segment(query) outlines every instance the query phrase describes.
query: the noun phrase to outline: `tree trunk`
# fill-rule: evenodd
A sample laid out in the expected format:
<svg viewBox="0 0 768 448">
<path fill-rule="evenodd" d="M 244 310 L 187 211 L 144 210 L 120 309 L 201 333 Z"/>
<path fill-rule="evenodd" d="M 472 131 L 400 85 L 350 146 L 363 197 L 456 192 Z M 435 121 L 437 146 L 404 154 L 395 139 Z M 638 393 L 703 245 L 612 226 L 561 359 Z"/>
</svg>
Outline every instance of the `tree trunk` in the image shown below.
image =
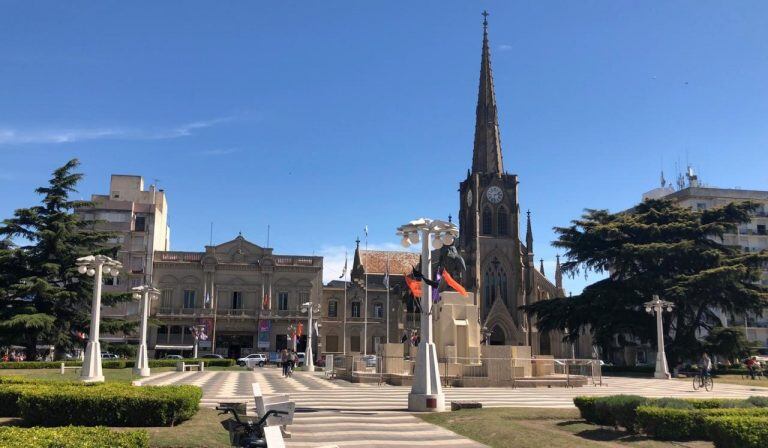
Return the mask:
<svg viewBox="0 0 768 448">
<path fill-rule="evenodd" d="M 34 332 L 32 333 L 28 333 L 26 337 L 25 350 L 26 361 L 34 361 L 37 356 L 37 351 L 38 333 Z"/>
</svg>

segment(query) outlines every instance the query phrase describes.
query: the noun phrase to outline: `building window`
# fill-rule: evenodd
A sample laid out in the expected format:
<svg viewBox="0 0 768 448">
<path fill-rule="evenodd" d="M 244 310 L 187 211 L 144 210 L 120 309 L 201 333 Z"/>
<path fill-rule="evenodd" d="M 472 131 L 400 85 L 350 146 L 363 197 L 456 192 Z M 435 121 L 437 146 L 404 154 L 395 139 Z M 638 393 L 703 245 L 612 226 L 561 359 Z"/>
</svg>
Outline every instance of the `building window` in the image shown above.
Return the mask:
<svg viewBox="0 0 768 448">
<path fill-rule="evenodd" d="M 120 278 L 118 275 L 117 277 L 109 275 L 107 275 L 102 277 L 102 283 L 105 285 L 112 286 L 116 286 L 120 285 Z"/>
<path fill-rule="evenodd" d="M 287 311 L 288 309 L 288 293 L 286 292 L 279 292 L 278 295 L 278 310 L 283 311 Z"/>
<path fill-rule="evenodd" d="M 184 293 L 184 297 L 183 304 L 184 308 L 195 308 L 195 291 L 193 290 L 185 290 Z"/>
<path fill-rule="evenodd" d="M 337 317 L 337 313 L 338 301 L 336 300 L 330 300 L 328 306 L 328 317 Z"/>
<path fill-rule="evenodd" d="M 327 335 L 325 338 L 325 351 L 328 352 L 339 352 L 339 345 L 338 336 L 336 335 Z"/>
<path fill-rule="evenodd" d="M 308 292 L 300 292 L 299 295 L 300 304 L 302 304 L 310 301 Z"/>
<path fill-rule="evenodd" d="M 360 336 L 358 335 L 352 335 L 354 336 L 350 336 L 350 351 L 355 352 L 360 352 Z"/>
<path fill-rule="evenodd" d="M 142 216 L 136 216 L 134 226 L 134 231 L 140 232 L 144 232 L 146 229 L 146 217 Z"/>
<path fill-rule="evenodd" d="M 238 291 L 234 291 L 232 294 L 232 304 L 231 308 L 235 310 L 242 309 L 243 307 L 243 301 L 242 292 Z"/>
<path fill-rule="evenodd" d="M 492 214 L 491 209 L 487 207 L 483 210 L 482 219 L 482 234 L 487 235 L 492 235 Z"/>
<path fill-rule="evenodd" d="M 181 327 L 177 326 L 170 326 L 170 334 L 180 334 L 181 332 Z"/>
<path fill-rule="evenodd" d="M 764 224 L 758 224 L 757 227 L 757 234 L 760 235 L 766 235 L 766 225 Z"/>
<path fill-rule="evenodd" d="M 140 286 L 144 283 L 142 278 L 140 277 L 136 277 L 138 278 L 131 278 L 130 281 L 130 287 L 133 288 Z"/>
<path fill-rule="evenodd" d="M 697 211 L 702 211 L 706 210 L 706 203 L 697 203 L 696 206 Z"/>
<path fill-rule="evenodd" d="M 360 302 L 352 302 L 351 306 L 351 317 L 355 318 L 359 318 L 360 316 Z"/>
<path fill-rule="evenodd" d="M 166 308 L 168 308 L 172 306 L 172 300 L 173 290 L 171 289 L 163 289 L 161 295 L 161 307 Z"/>
<path fill-rule="evenodd" d="M 508 214 L 505 208 L 501 207 L 498 211 L 497 222 L 497 233 L 500 235 L 507 235 L 508 229 L 507 220 L 508 222 Z"/>
<path fill-rule="evenodd" d="M 113 191 L 112 194 L 112 198 L 116 199 L 120 198 L 120 196 L 119 191 Z"/>
<path fill-rule="evenodd" d="M 373 305 L 373 309 L 374 317 L 377 318 L 383 318 L 384 316 L 384 308 L 382 304 L 380 303 L 374 303 Z"/>
</svg>

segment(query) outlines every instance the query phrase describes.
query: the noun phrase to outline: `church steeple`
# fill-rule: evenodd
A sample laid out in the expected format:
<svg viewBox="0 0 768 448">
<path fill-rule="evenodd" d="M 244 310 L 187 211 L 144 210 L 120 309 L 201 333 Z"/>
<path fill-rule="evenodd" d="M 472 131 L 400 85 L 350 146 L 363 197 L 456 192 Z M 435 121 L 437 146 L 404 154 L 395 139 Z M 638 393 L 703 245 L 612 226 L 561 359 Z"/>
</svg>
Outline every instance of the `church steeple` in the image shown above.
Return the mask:
<svg viewBox="0 0 768 448">
<path fill-rule="evenodd" d="M 558 254 L 557 253 L 556 258 L 555 277 L 556 283 L 556 287 L 559 291 L 563 289 L 562 279 L 563 281 L 562 275 L 562 271 L 560 263 L 560 255 Z"/>
<path fill-rule="evenodd" d="M 527 253 L 531 255 L 533 254 L 533 240 L 531 222 L 531 213 L 529 209 L 527 212 L 527 220 L 526 241 L 526 245 Z"/>
<path fill-rule="evenodd" d="M 354 255 L 353 264 L 351 272 L 351 277 L 354 281 L 354 279 L 362 278 L 365 273 L 365 269 L 363 264 L 361 260 L 360 247 L 360 241 L 359 236 L 356 241 L 356 247 Z"/>
<path fill-rule="evenodd" d="M 488 13 L 484 10 L 483 33 L 483 40 L 479 88 L 476 112 L 476 122 L 472 169 L 472 173 L 503 174 L 503 167 L 496 101 L 491 65 L 487 26 L 487 19 Z"/>
</svg>

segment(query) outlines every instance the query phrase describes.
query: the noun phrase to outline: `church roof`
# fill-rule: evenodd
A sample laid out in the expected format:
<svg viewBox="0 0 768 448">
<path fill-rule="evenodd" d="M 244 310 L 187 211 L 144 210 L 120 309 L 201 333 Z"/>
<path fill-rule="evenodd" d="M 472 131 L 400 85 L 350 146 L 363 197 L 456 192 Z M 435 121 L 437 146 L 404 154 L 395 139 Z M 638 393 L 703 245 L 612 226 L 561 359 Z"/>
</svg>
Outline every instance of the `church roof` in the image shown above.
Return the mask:
<svg viewBox="0 0 768 448">
<path fill-rule="evenodd" d="M 382 274 L 387 272 L 387 264 L 389 264 L 389 271 L 390 275 L 403 275 L 411 272 L 413 266 L 418 267 L 420 260 L 420 254 L 411 252 L 397 251 L 360 250 L 360 256 L 364 271 L 370 274 Z"/>
</svg>

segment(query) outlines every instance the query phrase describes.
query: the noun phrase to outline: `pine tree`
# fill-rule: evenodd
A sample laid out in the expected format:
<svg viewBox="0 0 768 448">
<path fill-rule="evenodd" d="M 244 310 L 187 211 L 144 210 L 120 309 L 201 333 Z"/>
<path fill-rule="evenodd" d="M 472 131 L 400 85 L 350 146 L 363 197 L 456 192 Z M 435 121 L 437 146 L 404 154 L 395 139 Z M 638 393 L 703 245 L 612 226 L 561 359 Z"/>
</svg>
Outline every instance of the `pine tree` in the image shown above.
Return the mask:
<svg viewBox="0 0 768 448">
<path fill-rule="evenodd" d="M 70 200 L 69 196 L 74 191 L 83 174 L 73 172 L 80 163 L 75 158 L 54 171 L 48 185 L 35 190 L 43 197 L 40 205 L 15 211 L 13 218 L 5 220 L 0 228 L 0 237 L 6 238 L 4 245 L 0 247 L 0 271 L 9 264 L 14 269 L 0 279 L 0 291 L 3 302 L 0 330 L 7 340 L 25 345 L 28 359 L 35 359 L 37 344 L 53 344 L 58 357 L 71 350 L 77 341 L 76 333 L 88 333 L 93 283 L 92 278 L 77 273 L 75 262 L 77 258 L 91 254 L 103 254 L 114 256 L 115 250 L 106 245 L 111 233 L 95 230 L 92 225 L 79 219 L 74 212 L 78 208 L 91 206 L 90 202 Z M 105 304 L 129 299 L 130 295 L 105 296 Z M 18 247 L 9 242 L 9 237 L 22 242 Z"/>
<path fill-rule="evenodd" d="M 735 203 L 719 208 L 699 212 L 679 207 L 667 200 L 648 200 L 628 211 L 612 214 L 604 210 L 589 210 L 569 227 L 554 228 L 560 237 L 552 244 L 566 250 L 567 261 L 562 265 L 563 271 L 572 275 L 588 271 L 607 273 L 607 277 L 587 286 L 580 295 L 538 302 L 526 308 L 536 318 L 539 331 L 571 330 L 569 338 L 574 341 L 581 333 L 590 332 L 596 343 L 608 350 L 618 337 L 619 346 L 639 341 L 656 345 L 655 318 L 645 311 L 643 304 L 656 293 L 663 299 L 674 303 L 673 312 L 664 314 L 664 330 L 667 350 L 673 359 L 694 355 L 702 348 L 698 338 L 700 332 L 722 324 L 716 312 L 720 309 L 726 313 L 761 312 L 768 304 L 768 289 L 759 285 L 761 265 L 768 260 L 768 253 L 743 253 L 740 247 L 731 247 L 721 244 L 724 233 L 735 231 L 738 225 L 749 222 L 756 205 L 751 203 Z"/>
</svg>

